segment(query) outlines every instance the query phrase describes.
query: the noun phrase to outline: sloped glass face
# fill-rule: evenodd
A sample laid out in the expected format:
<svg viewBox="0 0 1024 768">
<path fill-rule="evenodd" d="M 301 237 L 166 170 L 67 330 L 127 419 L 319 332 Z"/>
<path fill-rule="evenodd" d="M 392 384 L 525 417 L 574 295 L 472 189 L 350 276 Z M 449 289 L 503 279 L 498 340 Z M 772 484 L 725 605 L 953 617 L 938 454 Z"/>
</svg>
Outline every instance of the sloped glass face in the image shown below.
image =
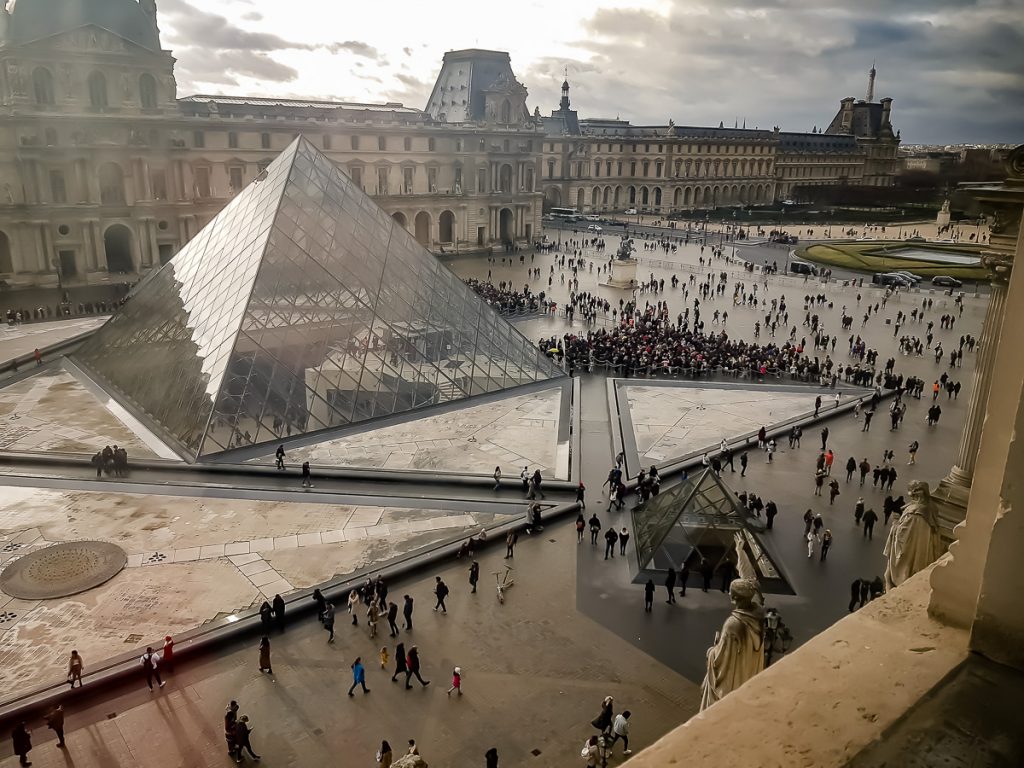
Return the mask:
<svg viewBox="0 0 1024 768">
<path fill-rule="evenodd" d="M 150 417 L 175 444 L 193 457 L 338 427 L 559 376 L 562 372 L 371 200 L 310 143 L 300 138 L 270 166 L 266 180 L 249 186 L 163 269 L 143 281 L 123 309 L 76 355 L 85 368 Z"/>
</svg>

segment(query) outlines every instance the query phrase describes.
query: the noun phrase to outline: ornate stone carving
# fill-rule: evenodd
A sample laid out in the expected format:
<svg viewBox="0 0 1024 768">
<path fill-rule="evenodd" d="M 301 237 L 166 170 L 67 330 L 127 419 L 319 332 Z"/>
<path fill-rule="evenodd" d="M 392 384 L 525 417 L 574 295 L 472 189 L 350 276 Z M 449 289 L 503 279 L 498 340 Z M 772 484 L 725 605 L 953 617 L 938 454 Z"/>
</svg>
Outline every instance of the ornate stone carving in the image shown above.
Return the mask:
<svg viewBox="0 0 1024 768">
<path fill-rule="evenodd" d="M 886 590 L 897 587 L 913 575 L 935 561 L 941 553 L 941 545 L 936 505 L 932 500 L 927 482 L 913 480 L 908 486 L 910 501 L 896 522 L 891 526 L 883 552 L 888 558 L 885 574 Z"/>
<path fill-rule="evenodd" d="M 1016 146 L 1008 155 L 1005 162 L 1005 166 L 1008 178 L 1014 180 L 1020 180 L 1024 179 L 1024 144 Z"/>
<path fill-rule="evenodd" d="M 10 61 L 7 65 L 7 75 L 12 94 L 17 96 L 21 96 L 26 94 L 25 80 L 23 67 L 16 61 Z"/>
</svg>

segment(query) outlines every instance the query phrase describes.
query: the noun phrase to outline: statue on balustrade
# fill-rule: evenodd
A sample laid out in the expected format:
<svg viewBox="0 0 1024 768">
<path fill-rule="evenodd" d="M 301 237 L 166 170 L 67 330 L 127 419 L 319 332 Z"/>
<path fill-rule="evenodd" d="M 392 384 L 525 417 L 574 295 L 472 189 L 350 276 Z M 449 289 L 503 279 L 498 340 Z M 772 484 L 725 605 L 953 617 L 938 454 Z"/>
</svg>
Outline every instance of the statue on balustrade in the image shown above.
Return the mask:
<svg viewBox="0 0 1024 768">
<path fill-rule="evenodd" d="M 707 652 L 707 670 L 702 686 L 701 711 L 706 709 L 764 669 L 765 656 L 764 647 L 764 620 L 763 599 L 755 570 L 747 555 L 741 533 L 736 535 L 737 570 L 741 576 L 731 582 L 729 592 L 733 607 L 720 632 L 716 633 L 715 643 Z"/>
<path fill-rule="evenodd" d="M 935 561 L 941 553 L 941 545 L 936 507 L 930 496 L 929 486 L 924 481 L 913 481 L 907 486 L 911 499 L 899 517 L 890 528 L 883 551 L 887 558 L 885 581 L 887 591 L 901 584 L 913 575 Z"/>
</svg>

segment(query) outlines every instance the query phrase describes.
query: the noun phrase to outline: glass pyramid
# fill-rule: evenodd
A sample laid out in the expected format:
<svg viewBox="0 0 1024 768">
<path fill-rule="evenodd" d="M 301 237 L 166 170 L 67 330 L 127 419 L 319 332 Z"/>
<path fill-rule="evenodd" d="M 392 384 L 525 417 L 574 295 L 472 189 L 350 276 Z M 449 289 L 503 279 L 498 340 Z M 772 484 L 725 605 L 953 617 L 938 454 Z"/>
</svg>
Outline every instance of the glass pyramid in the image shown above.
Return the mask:
<svg viewBox="0 0 1024 768">
<path fill-rule="evenodd" d="M 72 356 L 76 363 L 190 461 L 236 447 L 268 443 L 561 376 L 562 372 L 366 195 L 307 140 L 300 136 L 167 264 L 137 284 L 125 305 Z"/>
<path fill-rule="evenodd" d="M 639 572 L 633 581 L 640 584 L 656 572 L 667 572 L 669 566 L 678 570 L 687 562 L 691 571 L 696 571 L 702 559 L 707 559 L 716 571 L 728 559 L 735 565 L 737 561 L 735 533 L 741 534 L 746 556 L 754 566 L 764 592 L 793 594 L 793 590 L 774 560 L 765 549 L 757 536 L 766 530 L 765 521 L 747 511 L 733 492 L 711 468 L 703 468 L 677 485 L 668 488 L 631 511 Z"/>
</svg>

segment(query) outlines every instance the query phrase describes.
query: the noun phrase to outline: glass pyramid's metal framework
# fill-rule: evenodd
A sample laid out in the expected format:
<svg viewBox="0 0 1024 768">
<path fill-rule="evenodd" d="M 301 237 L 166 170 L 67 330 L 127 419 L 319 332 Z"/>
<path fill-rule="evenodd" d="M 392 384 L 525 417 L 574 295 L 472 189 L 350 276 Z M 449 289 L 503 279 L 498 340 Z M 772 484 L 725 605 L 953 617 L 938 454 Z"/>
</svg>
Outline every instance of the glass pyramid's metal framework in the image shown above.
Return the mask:
<svg viewBox="0 0 1024 768">
<path fill-rule="evenodd" d="M 124 305 L 71 359 L 190 461 L 233 448 L 277 441 L 561 376 L 561 371 L 388 215 L 306 139 L 299 137 L 166 265 L 140 282 Z"/>
<path fill-rule="evenodd" d="M 716 570 L 728 559 L 735 565 L 737 561 L 735 533 L 741 534 L 746 555 L 753 564 L 763 591 L 792 594 L 793 590 L 781 570 L 763 546 L 758 535 L 766 530 L 766 522 L 747 511 L 733 492 L 712 468 L 703 468 L 677 485 L 668 488 L 631 511 L 638 570 L 633 581 L 640 583 L 658 572 L 666 572 L 670 567 L 680 570 L 685 562 L 691 570 L 696 572 L 702 559 L 707 559 Z"/>
</svg>

